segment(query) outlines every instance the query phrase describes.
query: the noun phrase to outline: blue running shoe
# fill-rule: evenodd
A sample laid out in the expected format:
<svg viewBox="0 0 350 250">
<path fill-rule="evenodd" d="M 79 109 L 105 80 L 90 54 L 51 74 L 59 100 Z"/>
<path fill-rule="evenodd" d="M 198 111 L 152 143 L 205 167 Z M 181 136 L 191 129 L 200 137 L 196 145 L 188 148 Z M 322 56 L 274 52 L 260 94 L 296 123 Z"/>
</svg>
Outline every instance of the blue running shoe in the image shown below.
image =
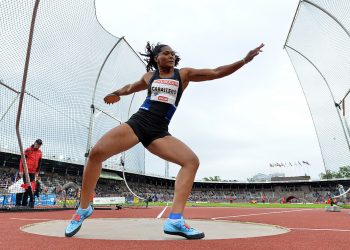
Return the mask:
<svg viewBox="0 0 350 250">
<path fill-rule="evenodd" d="M 75 235 L 80 229 L 84 220 L 89 217 L 93 213 L 93 209 L 91 205 L 89 205 L 88 209 L 81 209 L 80 206 L 74 215 L 73 215 L 72 219 L 67 227 L 66 226 L 65 235 L 67 237 L 71 237 Z"/>
<path fill-rule="evenodd" d="M 205 237 L 205 233 L 195 230 L 197 229 L 192 228 L 187 224 L 186 224 L 184 219 L 182 218 L 178 220 L 173 220 L 167 219 L 167 220 L 164 225 L 163 229 L 165 234 L 176 235 L 182 236 L 188 239 L 200 239 Z"/>
</svg>

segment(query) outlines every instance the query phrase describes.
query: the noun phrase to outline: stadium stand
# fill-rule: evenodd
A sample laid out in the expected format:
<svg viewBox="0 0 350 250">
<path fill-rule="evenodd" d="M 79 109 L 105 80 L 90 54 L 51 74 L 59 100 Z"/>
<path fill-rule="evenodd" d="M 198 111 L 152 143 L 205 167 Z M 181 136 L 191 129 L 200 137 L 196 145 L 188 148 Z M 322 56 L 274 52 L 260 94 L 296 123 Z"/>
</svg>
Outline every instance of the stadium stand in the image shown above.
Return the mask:
<svg viewBox="0 0 350 250">
<path fill-rule="evenodd" d="M 231 203 L 235 202 L 266 203 L 325 203 L 329 197 L 339 195 L 337 188 L 338 183 L 348 188 L 350 185 L 350 179 L 342 179 L 322 180 L 314 181 L 309 179 L 299 180 L 285 178 L 287 179 L 283 180 L 267 182 L 211 182 L 197 181 L 194 183 L 193 190 L 189 198 L 190 202 L 226 202 Z M 54 203 L 49 203 L 47 206 L 55 205 L 61 207 L 70 207 L 75 206 L 78 202 L 83 170 L 82 166 L 76 166 L 74 167 L 70 164 L 64 164 L 58 162 L 55 164 L 46 164 L 45 168 L 40 170 L 42 189 L 41 195 L 52 195 L 56 198 Z M 171 202 L 173 198 L 173 193 L 175 180 L 170 178 L 132 173 L 125 173 L 126 178 L 129 186 L 138 196 L 146 198 L 154 202 Z M 99 180 L 95 192 L 95 197 L 125 197 L 127 202 L 133 202 L 134 197 L 127 188 L 124 182 L 120 179 L 116 180 L 114 176 L 122 176 L 122 172 L 118 171 L 114 171 L 104 170 L 104 172 L 115 174 L 113 175 L 106 175 Z M 6 190 L 15 182 L 17 174 L 18 167 L 14 165 L 10 166 L 1 166 L 0 177 L 0 207 L 9 206 L 14 206 L 14 203 L 5 203 L 3 198 L 6 194 L 9 195 Z M 343 202 L 350 202 L 348 196 Z M 46 205 L 42 203 L 36 205 L 41 207 Z"/>
</svg>

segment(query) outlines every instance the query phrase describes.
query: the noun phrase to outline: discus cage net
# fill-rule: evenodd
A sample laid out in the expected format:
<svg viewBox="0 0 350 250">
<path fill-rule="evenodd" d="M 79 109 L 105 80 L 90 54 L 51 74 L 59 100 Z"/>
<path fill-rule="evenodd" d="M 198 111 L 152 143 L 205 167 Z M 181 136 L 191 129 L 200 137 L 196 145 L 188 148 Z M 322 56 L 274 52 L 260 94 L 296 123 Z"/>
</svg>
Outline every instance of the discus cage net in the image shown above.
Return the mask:
<svg viewBox="0 0 350 250">
<path fill-rule="evenodd" d="M 102 101 L 105 95 L 133 81 L 145 73 L 145 65 L 124 37 L 116 37 L 105 30 L 96 18 L 95 0 L 77 0 L 67 1 L 51 0 L 47 1 L 33 0 L 0 0 L 0 168 L 1 172 L 0 195 L 0 207 L 15 207 L 17 194 L 25 191 L 18 180 L 19 155 L 21 155 L 20 144 L 26 149 L 38 138 L 42 139 L 43 164 L 40 171 L 41 179 L 41 188 L 40 201 L 35 197 L 35 206 L 75 206 L 79 197 L 82 167 L 90 150 L 100 137 L 112 128 L 128 119 L 139 107 L 145 96 L 145 92 L 139 92 L 133 95 L 123 97 L 117 105 L 107 105 Z M 120 180 L 115 171 L 122 171 L 123 165 L 128 173 L 145 174 L 145 152 L 143 146 L 139 144 L 125 152 L 112 157 L 103 163 L 103 169 L 110 172 L 101 171 L 107 179 Z M 16 123 L 19 119 L 19 127 L 19 140 L 16 135 Z M 22 100 L 22 110 L 19 109 Z"/>
<path fill-rule="evenodd" d="M 319 143 L 321 151 L 325 169 L 332 171 L 338 171 L 340 167 L 346 166 L 350 166 L 350 133 L 349 129 L 350 101 L 349 95 L 350 87 L 350 20 L 349 16 L 350 2 L 345 0 L 332 1 L 326 0 L 302 0 L 299 3 L 288 35 L 284 46 L 297 74 L 311 113 Z"/>
</svg>

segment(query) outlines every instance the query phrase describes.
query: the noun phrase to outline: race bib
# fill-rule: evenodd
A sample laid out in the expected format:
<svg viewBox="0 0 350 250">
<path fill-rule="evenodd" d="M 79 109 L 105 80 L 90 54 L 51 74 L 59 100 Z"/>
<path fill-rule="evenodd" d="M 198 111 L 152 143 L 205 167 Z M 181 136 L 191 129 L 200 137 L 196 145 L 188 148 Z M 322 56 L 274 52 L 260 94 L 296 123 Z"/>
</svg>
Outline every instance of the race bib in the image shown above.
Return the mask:
<svg viewBox="0 0 350 250">
<path fill-rule="evenodd" d="M 153 81 L 151 89 L 151 93 L 150 100 L 155 101 L 157 101 L 171 104 L 175 106 L 176 99 L 179 86 L 179 81 L 172 79 L 157 79 Z"/>
</svg>

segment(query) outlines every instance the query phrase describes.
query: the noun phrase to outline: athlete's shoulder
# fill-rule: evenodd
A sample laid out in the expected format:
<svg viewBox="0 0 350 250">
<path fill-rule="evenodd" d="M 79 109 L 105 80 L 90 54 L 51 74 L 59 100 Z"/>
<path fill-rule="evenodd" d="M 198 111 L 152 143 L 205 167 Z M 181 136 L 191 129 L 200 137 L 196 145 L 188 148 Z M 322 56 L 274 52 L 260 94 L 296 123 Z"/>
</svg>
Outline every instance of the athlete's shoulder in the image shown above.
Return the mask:
<svg viewBox="0 0 350 250">
<path fill-rule="evenodd" d="M 192 68 L 187 67 L 179 69 L 179 73 L 182 80 L 182 81 L 187 82 L 188 80 L 188 76 L 192 69 L 193 71 L 193 68 Z"/>
<path fill-rule="evenodd" d="M 194 70 L 196 70 L 194 68 L 186 67 L 182 68 L 179 70 L 179 71 L 181 75 L 187 75 Z"/>
<path fill-rule="evenodd" d="M 146 72 L 143 76 L 144 77 L 148 78 L 146 77 L 152 77 L 154 75 L 155 71 L 148 71 L 150 72 Z"/>
<path fill-rule="evenodd" d="M 180 72 L 184 72 L 194 69 L 189 67 L 183 67 L 185 68 L 180 68 L 179 70 Z"/>
<path fill-rule="evenodd" d="M 153 77 L 154 73 L 154 71 L 151 71 L 147 72 L 143 75 L 142 80 L 147 83 L 149 83 L 150 79 Z"/>
</svg>

